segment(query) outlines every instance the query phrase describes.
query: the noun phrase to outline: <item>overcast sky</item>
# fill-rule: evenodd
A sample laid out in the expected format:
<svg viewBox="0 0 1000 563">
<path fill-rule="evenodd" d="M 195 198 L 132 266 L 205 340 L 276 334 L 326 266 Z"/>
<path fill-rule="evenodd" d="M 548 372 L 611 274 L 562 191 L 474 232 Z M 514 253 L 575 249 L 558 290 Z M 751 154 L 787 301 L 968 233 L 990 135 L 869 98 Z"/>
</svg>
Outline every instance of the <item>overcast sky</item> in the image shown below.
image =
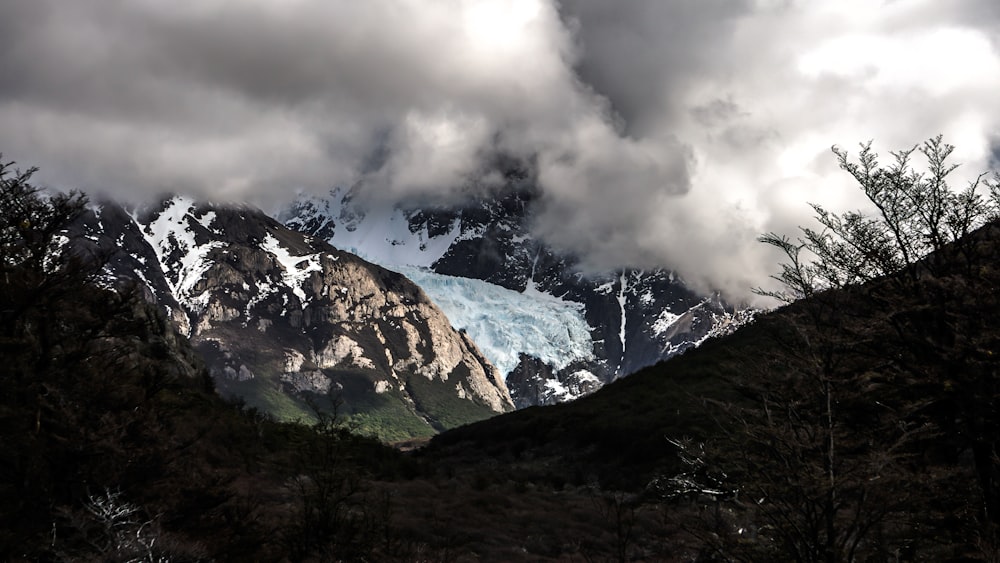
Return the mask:
<svg viewBox="0 0 1000 563">
<path fill-rule="evenodd" d="M 595 267 L 667 265 L 700 287 L 722 289 L 740 296 L 775 270 L 774 257 L 753 240 L 763 230 L 793 233 L 809 216 L 808 200 L 843 210 L 860 204 L 830 153 L 831 144 L 851 148 L 870 138 L 881 151 L 908 147 L 943 132 L 966 176 L 985 170 L 1000 144 L 1000 2 L 989 0 L 203 0 L 0 0 L 0 147 L 5 159 L 43 168 L 37 179 L 50 186 L 103 192 L 135 200 L 173 190 L 270 205 L 299 191 L 363 182 L 369 194 L 387 201 L 412 196 L 450 197 L 473 180 L 489 185 L 484 156 L 503 153 L 534 160 L 547 205 L 537 230 L 554 244 L 579 252 Z"/>
</svg>

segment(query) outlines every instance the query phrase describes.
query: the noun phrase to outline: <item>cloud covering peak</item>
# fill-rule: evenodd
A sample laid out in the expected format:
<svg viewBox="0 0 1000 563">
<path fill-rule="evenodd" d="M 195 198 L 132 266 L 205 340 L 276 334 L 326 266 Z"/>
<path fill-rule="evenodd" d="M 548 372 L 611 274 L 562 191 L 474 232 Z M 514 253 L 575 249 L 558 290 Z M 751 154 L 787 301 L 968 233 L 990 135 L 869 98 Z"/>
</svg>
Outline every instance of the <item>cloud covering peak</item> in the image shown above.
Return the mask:
<svg viewBox="0 0 1000 563">
<path fill-rule="evenodd" d="M 537 228 L 552 243 L 581 253 L 593 267 L 669 265 L 698 286 L 743 294 L 775 268 L 755 236 L 766 229 L 787 232 L 807 220 L 809 200 L 840 208 L 857 205 L 828 148 L 874 138 L 882 150 L 906 147 L 943 132 L 969 176 L 984 170 L 1000 143 L 1000 9 L 993 0 L 830 0 L 635 0 L 611 3 L 599 0 L 258 0 L 173 3 L 150 0 L 9 1 L 0 24 L 0 151 L 24 165 L 42 166 L 41 180 L 57 186 L 109 192 L 118 197 L 145 198 L 164 191 L 183 191 L 220 198 L 279 201 L 298 189 L 317 190 L 363 182 L 367 196 L 388 201 L 406 197 L 452 198 L 471 185 L 489 185 L 496 154 L 532 161 L 547 206 Z"/>
</svg>

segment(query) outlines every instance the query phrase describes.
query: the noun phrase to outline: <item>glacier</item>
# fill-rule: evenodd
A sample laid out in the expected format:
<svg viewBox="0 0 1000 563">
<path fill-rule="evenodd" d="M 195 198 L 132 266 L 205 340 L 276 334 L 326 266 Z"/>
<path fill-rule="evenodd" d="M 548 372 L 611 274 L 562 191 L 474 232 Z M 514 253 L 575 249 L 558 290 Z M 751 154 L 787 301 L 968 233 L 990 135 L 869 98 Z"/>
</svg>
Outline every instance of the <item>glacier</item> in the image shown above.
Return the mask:
<svg viewBox="0 0 1000 563">
<path fill-rule="evenodd" d="M 532 210 L 543 204 L 527 177 L 514 172 L 497 191 L 442 206 L 426 201 L 391 201 L 375 196 L 362 197 L 360 185 L 348 189 L 334 188 L 325 196 L 302 194 L 276 215 L 286 225 L 326 240 L 334 246 L 411 278 L 443 310 L 455 328 L 462 329 L 504 376 L 521 406 L 570 400 L 593 391 L 606 383 L 696 346 L 708 337 L 728 333 L 752 318 L 747 309 L 731 307 L 717 295 L 708 296 L 692 291 L 671 270 L 624 268 L 585 275 L 578 269 L 578 259 L 555 250 L 532 234 Z M 524 355 L 540 362 L 523 366 L 526 372 L 513 375 Z M 438 272 L 467 277 L 448 277 Z"/>
<path fill-rule="evenodd" d="M 575 361 L 595 359 L 591 329 L 584 317 L 585 306 L 581 303 L 565 300 L 538 290 L 531 279 L 523 294 L 481 280 L 441 275 L 430 269 L 456 241 L 483 234 L 474 230 L 463 231 L 461 220 L 454 220 L 445 231 L 432 236 L 425 225 L 415 230 L 411 228 L 405 212 L 394 206 L 360 207 L 350 201 L 350 195 L 341 188 L 334 188 L 326 198 L 299 195 L 305 205 L 298 209 L 296 219 L 304 223 L 332 218 L 337 225 L 329 242 L 339 249 L 353 253 L 368 261 L 403 274 L 416 283 L 446 315 L 454 328 L 465 331 L 487 359 L 494 364 L 505 378 L 517 367 L 521 354 L 535 357 L 559 371 Z M 286 210 L 277 214 L 283 222 L 290 218 Z"/>
<path fill-rule="evenodd" d="M 391 267 L 415 282 L 441 309 L 455 328 L 466 332 L 483 354 L 505 376 L 517 367 L 520 353 L 533 356 L 559 370 L 578 360 L 594 359 L 591 330 L 584 317 L 584 305 L 539 292 L 524 294 L 476 279 L 447 276 L 413 266 L 395 265 Z"/>
</svg>

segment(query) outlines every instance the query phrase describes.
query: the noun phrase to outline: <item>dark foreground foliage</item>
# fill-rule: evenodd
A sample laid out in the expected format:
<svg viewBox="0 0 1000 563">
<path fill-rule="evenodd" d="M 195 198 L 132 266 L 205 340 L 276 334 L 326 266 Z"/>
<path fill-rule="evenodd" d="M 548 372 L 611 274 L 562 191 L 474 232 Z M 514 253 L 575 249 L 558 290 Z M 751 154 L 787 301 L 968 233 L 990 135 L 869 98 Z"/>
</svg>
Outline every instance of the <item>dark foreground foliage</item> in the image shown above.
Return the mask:
<svg viewBox="0 0 1000 563">
<path fill-rule="evenodd" d="M 138 289 L 102 276 L 103 257 L 83 241 L 65 240 L 66 229 L 85 209 L 87 199 L 77 194 L 46 196 L 30 184 L 31 171 L 20 173 L 7 164 L 0 167 L 0 316 L 0 561 L 428 561 L 593 558 L 622 552 L 621 536 L 660 525 L 654 513 L 638 513 L 631 497 L 609 496 L 587 483 L 573 488 L 508 474 L 498 466 L 423 463 L 369 439 L 352 435 L 337 418 L 319 412 L 313 427 L 277 423 L 254 409 L 220 400 L 199 358 L 158 311 L 146 303 Z"/>
<path fill-rule="evenodd" d="M 606 487 L 641 494 L 641 506 L 659 508 L 681 533 L 670 535 L 671 550 L 656 557 L 718 561 L 995 561 L 1000 555 L 1000 390 L 997 371 L 1000 354 L 1000 184 L 982 176 L 960 192 L 948 188 L 950 146 L 937 137 L 918 148 L 927 161 L 927 173 L 915 173 L 909 160 L 918 149 L 897 152 L 891 165 L 883 169 L 868 145 L 863 145 L 858 164 L 835 148 L 836 157 L 874 205 L 875 215 L 851 211 L 840 216 L 814 206 L 822 231 L 805 228 L 797 241 L 771 233 L 761 239 L 785 252 L 789 260 L 778 277 L 787 292 L 766 292 L 792 303 L 732 336 L 626 379 L 569 406 L 515 413 L 437 437 L 430 452 L 445 458 L 468 459 L 472 450 L 553 476 L 583 473 Z M 649 556 L 636 544 L 631 554 Z"/>
<path fill-rule="evenodd" d="M 85 209 L 86 199 L 78 194 L 45 196 L 29 183 L 32 171 L 20 172 L 6 164 L 0 165 L 0 398 L 0 560 L 186 561 L 273 558 L 325 552 L 333 544 L 345 555 L 371 550 L 374 526 L 361 499 L 367 498 L 355 482 L 384 468 L 390 475 L 403 466 L 396 452 L 323 424 L 316 429 L 274 423 L 253 410 L 224 403 L 215 393 L 207 372 L 187 342 L 131 287 L 118 287 L 101 278 L 102 258 L 63 238 L 65 230 Z"/>
<path fill-rule="evenodd" d="M 252 408 L 220 401 L 198 357 L 138 292 L 100 278 L 102 258 L 59 238 L 87 203 L 80 195 L 44 197 L 29 184 L 30 175 L 3 165 L 0 176 L 0 561 L 995 561 L 999 559 L 1000 478 L 997 358 L 1000 353 L 1000 227 L 992 223 L 951 240 L 940 237 L 929 255 L 888 276 L 873 266 L 838 285 L 831 269 L 825 288 L 801 287 L 804 298 L 733 334 L 607 387 L 572 404 L 519 411 L 442 434 L 416 453 L 405 454 L 351 434 L 335 417 L 319 414 L 313 427 L 276 423 Z M 891 267 L 899 258 L 878 250 L 879 266 Z M 864 256 L 841 253 L 847 264 L 864 264 Z M 864 234 L 877 226 L 854 218 Z"/>
</svg>

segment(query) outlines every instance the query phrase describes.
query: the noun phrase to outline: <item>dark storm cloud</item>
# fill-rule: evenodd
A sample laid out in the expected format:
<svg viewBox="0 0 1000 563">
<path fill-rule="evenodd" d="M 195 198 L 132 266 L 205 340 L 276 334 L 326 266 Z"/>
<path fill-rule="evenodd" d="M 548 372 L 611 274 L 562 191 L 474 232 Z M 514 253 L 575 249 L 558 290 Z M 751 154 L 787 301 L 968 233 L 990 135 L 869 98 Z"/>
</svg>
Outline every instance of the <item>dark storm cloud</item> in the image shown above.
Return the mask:
<svg viewBox="0 0 1000 563">
<path fill-rule="evenodd" d="M 143 198 L 170 189 L 215 197 L 277 203 L 297 189 L 318 190 L 362 181 L 369 198 L 391 201 L 404 197 L 452 197 L 466 185 L 490 186 L 488 158 L 500 153 L 535 162 L 547 209 L 538 219 L 538 231 L 555 244 L 580 252 L 594 268 L 667 265 L 703 289 L 720 288 L 739 296 L 774 268 L 754 236 L 765 229 L 792 233 L 813 200 L 838 209 L 859 203 L 848 196 L 828 147 L 873 138 L 883 150 L 908 146 L 940 132 L 956 145 L 970 174 L 988 163 L 1000 127 L 997 4 L 990 0 L 932 1 L 656 0 L 438 0 L 269 0 L 170 2 L 155 0 L 11 0 L 0 19 L 0 148 L 8 159 L 42 167 L 41 179 L 53 185 L 111 192 L 120 197 Z"/>
<path fill-rule="evenodd" d="M 732 34 L 732 27 L 740 16 L 750 13 L 753 4 L 747 0 L 686 0 L 670 2 L 659 0 L 630 0 L 624 3 L 598 0 L 561 0 L 560 5 L 563 19 L 576 30 L 582 53 L 578 68 L 581 78 L 610 100 L 612 106 L 621 117 L 626 131 L 640 135 L 649 133 L 647 128 L 666 113 L 685 111 L 682 107 L 675 107 L 676 91 L 691 82 L 692 76 L 712 74 L 724 60 L 725 39 Z"/>
<path fill-rule="evenodd" d="M 1000 138 L 994 138 L 992 142 L 990 153 L 989 162 L 989 168 L 995 171 L 1000 171 Z"/>
</svg>

